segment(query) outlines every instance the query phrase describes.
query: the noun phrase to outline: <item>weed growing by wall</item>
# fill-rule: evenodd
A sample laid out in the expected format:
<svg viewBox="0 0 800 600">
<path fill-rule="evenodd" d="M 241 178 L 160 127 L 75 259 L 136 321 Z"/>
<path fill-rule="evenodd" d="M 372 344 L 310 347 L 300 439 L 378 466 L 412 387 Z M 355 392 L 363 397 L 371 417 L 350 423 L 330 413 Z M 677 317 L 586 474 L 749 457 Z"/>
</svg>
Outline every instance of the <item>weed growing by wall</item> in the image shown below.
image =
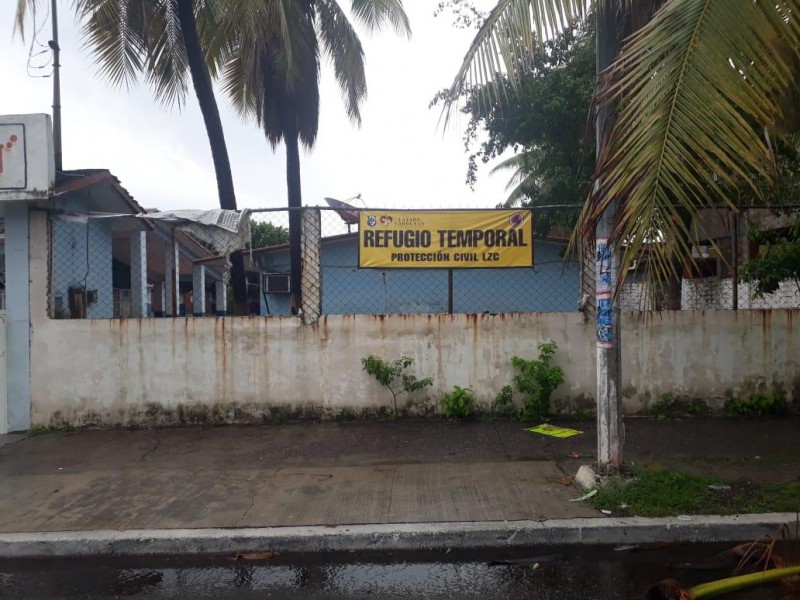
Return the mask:
<svg viewBox="0 0 800 600">
<path fill-rule="evenodd" d="M 382 385 L 388 389 L 392 396 L 395 417 L 399 416 L 397 398 L 403 393 L 408 393 L 419 390 L 432 385 L 432 378 L 419 379 L 406 370 L 413 365 L 413 358 L 405 356 L 393 361 L 388 361 L 373 355 L 361 359 L 363 370 L 374 378 Z"/>
<path fill-rule="evenodd" d="M 445 395 L 441 400 L 445 408 L 445 413 L 448 418 L 465 418 L 471 414 L 471 406 L 473 398 L 472 391 L 467 388 L 463 388 L 457 385 L 455 385 L 453 390 Z"/>
</svg>

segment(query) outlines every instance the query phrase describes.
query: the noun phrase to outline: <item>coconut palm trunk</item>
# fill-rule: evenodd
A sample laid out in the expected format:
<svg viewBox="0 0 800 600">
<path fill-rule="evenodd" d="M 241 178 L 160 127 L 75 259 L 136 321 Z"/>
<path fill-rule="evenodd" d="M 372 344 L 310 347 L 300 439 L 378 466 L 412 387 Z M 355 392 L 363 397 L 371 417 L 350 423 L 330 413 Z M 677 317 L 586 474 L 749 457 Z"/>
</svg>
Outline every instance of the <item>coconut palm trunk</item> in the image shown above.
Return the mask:
<svg viewBox="0 0 800 600">
<path fill-rule="evenodd" d="M 301 247 L 302 201 L 298 131 L 296 117 L 287 119 L 287 123 L 284 140 L 286 148 L 286 165 L 289 217 L 290 283 L 292 312 L 296 315 L 302 307 L 301 283 L 302 277 L 302 252 Z"/>
<path fill-rule="evenodd" d="M 237 210 L 237 206 L 230 163 L 219 111 L 216 101 L 210 76 L 207 69 L 202 48 L 199 39 L 192 0 L 175 0 L 190 73 L 197 98 L 204 121 L 211 151 L 216 176 L 220 208 L 228 210 Z M 246 316 L 249 312 L 247 297 L 247 284 L 242 250 L 231 254 L 232 271 L 231 275 L 234 303 L 234 314 Z"/>
</svg>

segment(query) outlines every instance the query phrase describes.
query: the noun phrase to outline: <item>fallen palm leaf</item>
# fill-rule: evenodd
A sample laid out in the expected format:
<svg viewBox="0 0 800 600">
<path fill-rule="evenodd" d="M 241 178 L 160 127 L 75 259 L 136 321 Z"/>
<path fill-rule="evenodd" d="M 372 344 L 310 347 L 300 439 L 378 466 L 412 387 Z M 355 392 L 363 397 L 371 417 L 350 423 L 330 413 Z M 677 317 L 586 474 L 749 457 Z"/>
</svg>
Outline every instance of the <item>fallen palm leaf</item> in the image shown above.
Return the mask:
<svg viewBox="0 0 800 600">
<path fill-rule="evenodd" d="M 720 565 L 720 561 L 729 558 L 738 558 L 739 562 L 734 571 L 735 576 L 698 585 L 688 589 L 682 588 L 678 582 L 672 579 L 664 580 L 649 590 L 646 596 L 646 600 L 693 600 L 713 597 L 768 583 L 782 581 L 792 594 L 800 590 L 800 555 L 800 514 L 794 527 L 796 536 L 792 537 L 789 525 L 783 524 L 776 539 L 766 535 L 748 543 L 739 544 L 730 549 L 715 556 L 707 563 L 696 565 L 679 565 L 679 569 L 694 568 L 713 568 Z M 776 544 L 781 543 L 782 556 L 776 552 Z M 738 574 L 745 570 L 762 569 L 748 574 Z"/>
<path fill-rule="evenodd" d="M 569 502 L 578 502 L 587 500 L 597 495 L 598 491 L 597 489 L 593 489 L 582 496 L 578 498 L 570 499 Z"/>
<path fill-rule="evenodd" d="M 688 589 L 683 589 L 675 580 L 665 580 L 649 590 L 646 596 L 646 600 L 698 600 L 717 596 L 742 590 L 747 588 L 783 580 L 800 575 L 800 566 L 778 568 L 727 578 L 698 585 Z"/>
</svg>

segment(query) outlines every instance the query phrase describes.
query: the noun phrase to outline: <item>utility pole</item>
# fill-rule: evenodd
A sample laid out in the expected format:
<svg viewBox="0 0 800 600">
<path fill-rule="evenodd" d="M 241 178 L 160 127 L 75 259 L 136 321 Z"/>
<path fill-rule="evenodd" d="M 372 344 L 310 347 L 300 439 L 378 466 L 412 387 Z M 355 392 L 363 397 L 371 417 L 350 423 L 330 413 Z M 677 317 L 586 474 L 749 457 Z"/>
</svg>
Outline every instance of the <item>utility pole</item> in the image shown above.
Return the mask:
<svg viewBox="0 0 800 600">
<path fill-rule="evenodd" d="M 613 471 L 621 466 L 623 458 L 624 427 L 622 420 L 621 381 L 621 336 L 619 303 L 614 299 L 619 273 L 619 254 L 608 242 L 613 228 L 613 220 L 621 199 L 614 198 L 597 224 L 595 236 L 596 310 L 597 342 L 597 420 L 598 468 Z M 598 85 L 603 71 L 612 64 L 620 49 L 617 21 L 617 8 L 614 2 L 599 2 L 596 12 L 596 67 Z M 598 160 L 601 155 L 617 117 L 616 103 L 598 103 L 596 118 L 596 139 Z M 602 180 L 597 180 L 594 193 L 604 194 Z"/>
<path fill-rule="evenodd" d="M 55 167 L 56 171 L 63 171 L 62 158 L 62 139 L 61 116 L 60 79 L 60 50 L 58 32 L 57 5 L 57 0 L 51 0 L 52 40 L 48 43 L 53 52 L 53 136 Z"/>
</svg>

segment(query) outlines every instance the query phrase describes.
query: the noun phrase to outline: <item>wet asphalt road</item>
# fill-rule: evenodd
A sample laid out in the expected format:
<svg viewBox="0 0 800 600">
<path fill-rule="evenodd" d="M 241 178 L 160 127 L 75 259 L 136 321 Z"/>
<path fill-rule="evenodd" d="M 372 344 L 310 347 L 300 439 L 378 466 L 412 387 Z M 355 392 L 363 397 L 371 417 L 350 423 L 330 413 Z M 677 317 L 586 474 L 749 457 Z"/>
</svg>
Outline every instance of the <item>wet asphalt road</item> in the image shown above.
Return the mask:
<svg viewBox="0 0 800 600">
<path fill-rule="evenodd" d="M 194 599 L 317 598 L 345 599 L 366 598 L 397 599 L 427 598 L 484 599 L 588 599 L 643 598 L 649 586 L 669 576 L 686 585 L 729 575 L 729 570 L 675 568 L 681 562 L 706 560 L 724 548 L 717 546 L 676 547 L 638 552 L 609 549 L 543 550 L 548 554 L 510 554 L 502 549 L 468 553 L 277 556 L 260 560 L 236 560 L 232 557 L 210 558 L 71 559 L 11 561 L 0 564 L 0 598 L 77 599 L 133 598 L 162 599 L 190 598 Z M 753 600 L 779 597 L 776 587 L 728 597 Z M 493 559 L 526 559 L 523 564 L 489 565 Z"/>
</svg>

